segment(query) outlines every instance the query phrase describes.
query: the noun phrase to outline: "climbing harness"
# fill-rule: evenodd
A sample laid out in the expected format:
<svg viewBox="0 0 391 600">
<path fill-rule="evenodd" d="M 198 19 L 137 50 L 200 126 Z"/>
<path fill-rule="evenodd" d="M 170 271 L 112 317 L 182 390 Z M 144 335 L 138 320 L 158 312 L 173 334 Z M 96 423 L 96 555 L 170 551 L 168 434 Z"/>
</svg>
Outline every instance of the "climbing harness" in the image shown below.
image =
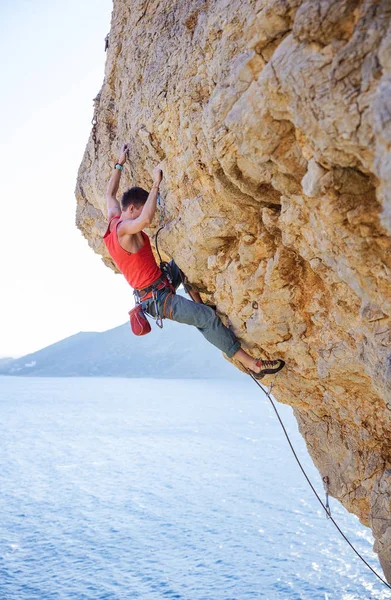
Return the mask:
<svg viewBox="0 0 391 600">
<path fill-rule="evenodd" d="M 325 487 L 326 495 L 326 503 L 323 502 L 315 489 L 299 459 L 290 439 L 276 406 L 271 397 L 271 393 L 276 379 L 280 373 L 277 373 L 274 377 L 268 391 L 263 386 L 251 371 L 246 368 L 247 372 L 269 400 L 276 414 L 292 452 L 299 466 L 314 494 L 324 510 L 328 519 L 332 522 L 342 536 L 355 553 L 374 575 L 387 587 L 391 590 L 391 585 L 380 576 L 356 549 L 343 532 L 335 520 L 332 516 L 328 501 L 329 478 L 327 476 L 323 477 L 323 483 Z"/>
<path fill-rule="evenodd" d="M 155 312 L 155 315 L 149 315 L 156 320 L 157 327 L 163 328 L 163 316 L 160 314 L 158 302 L 158 292 L 168 287 L 171 293 L 175 293 L 175 290 L 172 284 L 172 280 L 168 278 L 166 273 L 162 272 L 162 274 L 155 282 L 143 289 L 134 289 L 133 291 L 136 306 L 141 306 L 145 300 L 152 298 Z M 148 314 L 148 312 L 142 309 L 142 310 Z"/>
</svg>

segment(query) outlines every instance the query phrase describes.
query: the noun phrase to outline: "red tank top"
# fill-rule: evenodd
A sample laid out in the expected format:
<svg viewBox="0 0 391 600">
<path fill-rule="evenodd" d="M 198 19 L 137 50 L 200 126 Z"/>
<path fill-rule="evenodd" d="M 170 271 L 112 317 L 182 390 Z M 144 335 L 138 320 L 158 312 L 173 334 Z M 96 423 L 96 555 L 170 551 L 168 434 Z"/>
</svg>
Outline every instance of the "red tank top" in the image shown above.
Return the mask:
<svg viewBox="0 0 391 600">
<path fill-rule="evenodd" d="M 152 251 L 150 241 L 147 235 L 143 232 L 141 232 L 144 240 L 144 244 L 137 253 L 131 253 L 125 250 L 120 246 L 118 238 L 117 229 L 119 222 L 115 223 L 110 233 L 110 224 L 115 219 L 119 219 L 119 217 L 114 217 L 110 220 L 108 228 L 103 238 L 109 253 L 116 265 L 132 288 L 137 289 L 142 289 L 150 285 L 162 275 L 162 273 L 157 264 Z"/>
</svg>

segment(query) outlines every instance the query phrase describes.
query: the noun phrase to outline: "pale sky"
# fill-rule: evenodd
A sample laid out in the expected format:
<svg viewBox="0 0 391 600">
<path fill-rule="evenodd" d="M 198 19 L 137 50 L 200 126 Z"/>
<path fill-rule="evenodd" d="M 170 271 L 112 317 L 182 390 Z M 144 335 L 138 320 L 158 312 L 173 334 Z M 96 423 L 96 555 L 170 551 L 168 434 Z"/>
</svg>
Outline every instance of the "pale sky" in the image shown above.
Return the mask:
<svg viewBox="0 0 391 600">
<path fill-rule="evenodd" d="M 105 60 L 104 39 L 110 28 L 112 0 L 69 0 L 62 2 L 47 0 L 3 0 L 0 4 L 0 47 L 1 55 L 0 74 L 1 85 L 0 104 L 1 125 L 0 154 L 2 193 L 2 225 L 0 239 L 0 356 L 18 356 L 34 351 L 79 331 L 102 331 L 125 322 L 133 302 L 132 291 L 121 275 L 115 275 L 90 248 L 75 225 L 76 202 L 74 192 L 77 173 L 91 128 L 94 99 L 103 81 Z"/>
</svg>

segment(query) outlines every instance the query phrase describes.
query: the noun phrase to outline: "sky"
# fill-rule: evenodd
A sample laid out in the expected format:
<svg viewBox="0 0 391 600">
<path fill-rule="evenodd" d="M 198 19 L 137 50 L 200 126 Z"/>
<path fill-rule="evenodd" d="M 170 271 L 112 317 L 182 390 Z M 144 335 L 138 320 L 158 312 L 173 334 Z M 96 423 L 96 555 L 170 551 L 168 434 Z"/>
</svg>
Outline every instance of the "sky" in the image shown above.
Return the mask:
<svg viewBox="0 0 391 600">
<path fill-rule="evenodd" d="M 111 0 L 68 0 L 64 2 L 53 2 L 49 0 L 3 0 L 0 4 L 1 51 L 0 78 L 2 85 L 0 96 L 0 166 L 2 194 L 0 252 L 0 357 L 17 357 L 32 352 L 80 331 L 102 331 L 124 323 L 133 304 L 132 291 L 121 275 L 114 274 L 91 249 L 75 225 L 76 202 L 74 194 L 77 173 L 91 129 L 94 98 L 102 86 L 105 64 L 104 39 L 109 30 L 112 6 Z"/>
</svg>

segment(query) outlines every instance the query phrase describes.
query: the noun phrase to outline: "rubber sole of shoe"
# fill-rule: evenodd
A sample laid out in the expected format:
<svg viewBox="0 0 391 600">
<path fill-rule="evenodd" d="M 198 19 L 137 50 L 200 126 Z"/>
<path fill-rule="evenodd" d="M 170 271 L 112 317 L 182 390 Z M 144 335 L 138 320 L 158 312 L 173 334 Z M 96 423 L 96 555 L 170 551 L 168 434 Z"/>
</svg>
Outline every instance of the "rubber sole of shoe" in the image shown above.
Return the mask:
<svg viewBox="0 0 391 600">
<path fill-rule="evenodd" d="M 280 363 L 277 367 L 273 368 L 267 368 L 262 370 L 258 373 L 253 372 L 251 373 L 255 378 L 260 380 L 261 379 L 266 375 L 271 374 L 275 374 L 282 370 L 282 369 L 285 365 L 285 361 L 279 359 L 279 363 Z"/>
</svg>

